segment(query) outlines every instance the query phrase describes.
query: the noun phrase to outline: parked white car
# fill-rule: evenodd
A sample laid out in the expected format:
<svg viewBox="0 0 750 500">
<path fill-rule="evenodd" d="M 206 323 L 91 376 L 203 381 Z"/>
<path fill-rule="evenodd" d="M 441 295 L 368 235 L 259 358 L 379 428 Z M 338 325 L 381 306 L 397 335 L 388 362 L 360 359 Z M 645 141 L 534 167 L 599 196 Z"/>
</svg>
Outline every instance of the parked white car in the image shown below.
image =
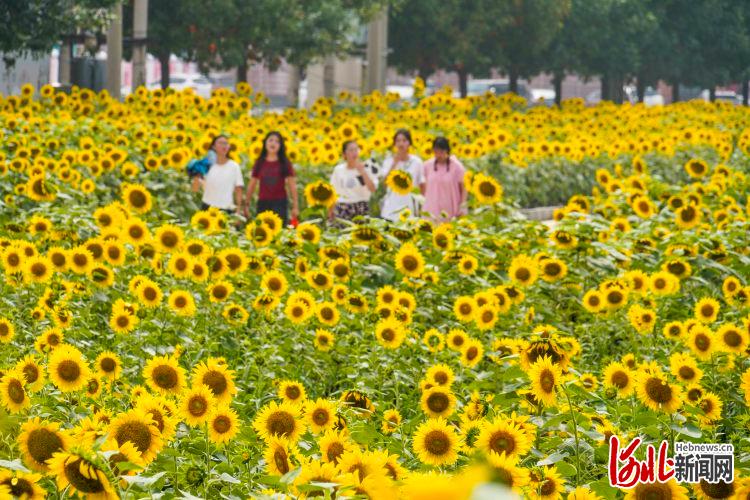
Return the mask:
<svg viewBox="0 0 750 500">
<path fill-rule="evenodd" d="M 170 74 L 170 80 L 169 87 L 178 91 L 188 88 L 192 88 L 196 94 L 207 99 L 211 96 L 211 92 L 213 88 L 213 82 L 208 78 L 201 74 L 197 73 L 195 74 Z M 150 89 L 161 88 L 160 80 L 149 84 Z"/>
</svg>

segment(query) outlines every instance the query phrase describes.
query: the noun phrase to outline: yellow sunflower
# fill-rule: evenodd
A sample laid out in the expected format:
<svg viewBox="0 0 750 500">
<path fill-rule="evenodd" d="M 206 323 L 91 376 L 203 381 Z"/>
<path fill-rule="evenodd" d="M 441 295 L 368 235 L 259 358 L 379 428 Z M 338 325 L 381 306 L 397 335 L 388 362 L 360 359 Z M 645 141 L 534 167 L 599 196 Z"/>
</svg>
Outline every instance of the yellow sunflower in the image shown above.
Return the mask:
<svg viewBox="0 0 750 500">
<path fill-rule="evenodd" d="M 395 257 L 395 266 L 397 270 L 406 276 L 415 278 L 420 276 L 424 272 L 425 260 L 418 248 L 412 242 L 407 242 L 402 245 Z"/>
<path fill-rule="evenodd" d="M 119 497 L 109 482 L 106 474 L 101 468 L 77 453 L 57 452 L 49 462 L 49 467 L 56 480 L 57 486 L 60 491 L 67 490 L 72 494 L 77 493 L 89 499 L 106 500 L 115 500 Z"/>
<path fill-rule="evenodd" d="M 649 408 L 655 411 L 662 411 L 669 414 L 674 413 L 682 404 L 682 391 L 679 386 L 670 384 L 661 374 L 653 373 L 640 372 L 636 378 L 636 393 L 640 401 Z"/>
<path fill-rule="evenodd" d="M 79 390 L 85 386 L 90 376 L 90 369 L 83 357 L 82 353 L 76 348 L 70 345 L 61 345 L 52 351 L 48 363 L 48 370 L 49 376 L 54 385 L 62 392 L 70 392 Z"/>
<path fill-rule="evenodd" d="M 142 461 L 147 464 L 154 460 L 163 447 L 163 440 L 160 432 L 151 416 L 140 409 L 136 408 L 123 413 L 117 416 L 110 422 L 108 431 L 110 439 L 116 443 L 116 447 L 120 447 L 126 442 L 131 442 L 135 447 L 139 454 Z"/>
<path fill-rule="evenodd" d="M 164 355 L 151 358 L 146 364 L 143 370 L 143 376 L 148 386 L 153 390 L 161 394 L 168 395 L 179 395 L 185 386 L 185 370 L 179 366 L 177 360 L 173 357 Z"/>
<path fill-rule="evenodd" d="M 49 470 L 47 461 L 57 452 L 68 450 L 72 443 L 67 431 L 61 431 L 59 423 L 42 420 L 37 416 L 22 424 L 20 433 L 17 440 L 25 464 L 36 471 L 45 472 Z"/>
<path fill-rule="evenodd" d="M 453 427 L 440 417 L 435 419 L 430 419 L 419 426 L 414 433 L 413 438 L 413 450 L 421 462 L 428 465 L 437 466 L 445 466 L 454 464 L 458 458 L 458 452 L 460 448 L 460 437 Z"/>
<path fill-rule="evenodd" d="M 208 422 L 209 437 L 212 442 L 219 444 L 226 443 L 236 436 L 239 431 L 239 417 L 235 411 L 225 404 L 219 404 L 213 411 L 209 417 Z"/>
<path fill-rule="evenodd" d="M 537 361 L 532 364 L 528 372 L 532 387 L 532 393 L 537 400 L 548 406 L 556 406 L 556 389 L 562 382 L 562 372 L 559 365 L 553 363 L 549 357 L 545 356 L 541 356 Z"/>
<path fill-rule="evenodd" d="M 199 363 L 195 368 L 193 373 L 192 382 L 194 386 L 204 385 L 209 388 L 219 403 L 228 403 L 237 391 L 234 380 L 234 371 L 227 368 L 226 364 L 222 363 L 216 358 L 210 358 L 205 362 Z"/>
<path fill-rule="evenodd" d="M 305 406 L 304 417 L 311 431 L 316 434 L 332 429 L 335 423 L 336 407 L 332 402 L 322 398 L 320 398 L 314 401 L 310 400 L 306 402 Z"/>
<path fill-rule="evenodd" d="M 282 437 L 287 439 L 291 442 L 296 442 L 304 429 L 304 427 L 299 420 L 300 414 L 300 410 L 298 406 L 287 402 L 277 403 L 272 401 L 261 410 L 257 415 L 253 423 L 253 426 L 263 440 L 268 441 L 274 437 Z"/>
<path fill-rule="evenodd" d="M 216 401 L 210 388 L 204 385 L 198 385 L 186 390 L 182 395 L 179 406 L 179 413 L 185 423 L 193 427 L 201 425 L 207 422 L 216 403 Z"/>
<path fill-rule="evenodd" d="M 478 448 L 489 454 L 493 454 L 504 455 L 512 459 L 517 459 L 526 455 L 530 450 L 532 445 L 523 429 L 506 417 L 501 416 L 490 422 L 483 422 L 476 444 Z"/>
</svg>

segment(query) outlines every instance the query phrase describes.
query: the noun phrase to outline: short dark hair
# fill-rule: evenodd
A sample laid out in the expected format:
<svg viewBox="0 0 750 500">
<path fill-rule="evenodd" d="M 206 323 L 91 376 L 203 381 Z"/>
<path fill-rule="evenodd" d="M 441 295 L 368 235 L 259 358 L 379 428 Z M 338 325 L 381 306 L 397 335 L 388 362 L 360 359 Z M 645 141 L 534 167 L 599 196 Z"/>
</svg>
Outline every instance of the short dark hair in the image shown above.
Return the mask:
<svg viewBox="0 0 750 500">
<path fill-rule="evenodd" d="M 407 129 L 401 128 L 403 129 L 398 129 L 395 133 L 393 139 L 394 146 L 396 141 L 399 136 L 403 136 L 408 142 L 411 146 L 413 144 L 412 137 L 410 131 Z"/>
<path fill-rule="evenodd" d="M 209 149 L 209 150 L 213 150 L 216 142 L 221 138 L 223 138 L 229 141 L 229 137 L 227 135 L 223 134 L 219 134 L 215 136 L 214 136 L 210 144 Z M 230 148 L 228 151 L 226 156 L 231 159 L 231 155 L 232 147 L 230 143 Z"/>
<path fill-rule="evenodd" d="M 342 148 L 342 154 L 346 154 L 345 153 L 349 145 L 354 143 L 355 144 L 358 142 L 355 140 L 348 140 L 344 142 Z"/>
</svg>

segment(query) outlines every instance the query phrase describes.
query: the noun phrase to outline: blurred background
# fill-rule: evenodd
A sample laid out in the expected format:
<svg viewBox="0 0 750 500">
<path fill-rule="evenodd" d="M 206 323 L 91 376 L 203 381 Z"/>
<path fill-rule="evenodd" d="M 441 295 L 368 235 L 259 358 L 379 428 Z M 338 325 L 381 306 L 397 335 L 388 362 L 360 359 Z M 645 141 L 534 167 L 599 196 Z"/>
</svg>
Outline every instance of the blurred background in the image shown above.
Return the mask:
<svg viewBox="0 0 750 500">
<path fill-rule="evenodd" d="M 76 85 L 125 97 L 141 84 L 149 88 L 190 88 L 207 98 L 213 89 L 245 81 L 268 97 L 268 108 L 309 105 L 320 96 L 333 96 L 343 91 L 361 95 L 375 90 L 396 92 L 404 99 L 411 99 L 416 76 L 425 80 L 427 94 L 450 84 L 456 96 L 517 92 L 534 105 L 551 105 L 563 98 L 582 98 L 586 101 L 642 102 L 650 106 L 691 99 L 718 100 L 747 105 L 750 69 L 750 2 L 746 0 L 285 0 L 0 0 L 0 18 L 7 21 L 0 33 L 0 93 L 17 93 L 23 83 L 52 84 L 64 91 Z"/>
</svg>

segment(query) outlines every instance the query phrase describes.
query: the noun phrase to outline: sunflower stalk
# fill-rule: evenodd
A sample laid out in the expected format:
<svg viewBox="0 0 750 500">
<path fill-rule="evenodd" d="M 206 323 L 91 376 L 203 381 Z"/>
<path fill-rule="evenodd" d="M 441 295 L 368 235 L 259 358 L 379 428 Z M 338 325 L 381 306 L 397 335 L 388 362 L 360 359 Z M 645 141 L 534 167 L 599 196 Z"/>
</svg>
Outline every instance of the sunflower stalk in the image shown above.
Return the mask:
<svg viewBox="0 0 750 500">
<path fill-rule="evenodd" d="M 565 384 L 561 384 L 564 393 L 567 401 L 571 418 L 573 424 L 575 445 L 576 467 L 576 488 L 580 483 L 580 445 L 579 440 L 578 427 L 574 410 Z"/>
</svg>

